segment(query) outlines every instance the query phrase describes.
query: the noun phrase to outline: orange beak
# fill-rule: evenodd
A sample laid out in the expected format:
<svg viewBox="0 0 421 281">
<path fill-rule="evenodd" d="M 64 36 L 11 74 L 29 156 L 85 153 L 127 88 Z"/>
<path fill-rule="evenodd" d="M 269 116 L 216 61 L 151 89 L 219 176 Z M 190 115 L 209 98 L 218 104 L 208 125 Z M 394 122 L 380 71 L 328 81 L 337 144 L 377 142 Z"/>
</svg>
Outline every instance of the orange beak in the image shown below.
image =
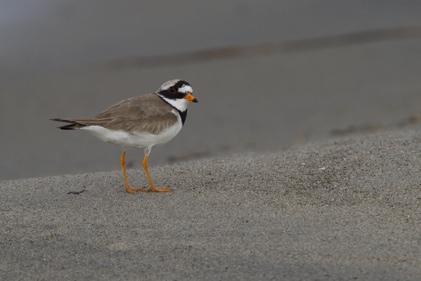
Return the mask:
<svg viewBox="0 0 421 281">
<path fill-rule="evenodd" d="M 198 101 L 191 93 L 187 93 L 184 98 L 190 102 L 194 102 L 197 103 Z"/>
</svg>

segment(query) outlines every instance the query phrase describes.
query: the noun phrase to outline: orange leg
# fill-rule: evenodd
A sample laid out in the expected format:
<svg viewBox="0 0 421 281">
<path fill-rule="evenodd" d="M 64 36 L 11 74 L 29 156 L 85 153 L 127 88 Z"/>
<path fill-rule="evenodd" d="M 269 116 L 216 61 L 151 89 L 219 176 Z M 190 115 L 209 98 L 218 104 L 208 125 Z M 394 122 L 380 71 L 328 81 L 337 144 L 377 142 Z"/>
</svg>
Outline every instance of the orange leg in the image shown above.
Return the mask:
<svg viewBox="0 0 421 281">
<path fill-rule="evenodd" d="M 145 155 L 142 163 L 143 165 L 144 170 L 146 174 L 150 187 L 147 191 L 152 192 L 169 192 L 172 190 L 167 187 L 161 187 L 159 188 L 155 187 L 152 181 L 150 174 L 148 170 L 148 158 L 149 150 L 147 150 L 146 152 L 145 150 Z"/>
<path fill-rule="evenodd" d="M 143 188 L 133 188 L 129 186 L 126 172 L 125 163 L 125 159 L 126 149 L 124 149 L 122 154 L 120 158 L 120 162 L 122 169 L 122 171 L 124 179 L 124 184 L 125 188 L 128 193 L 135 193 L 135 192 L 143 190 Z"/>
</svg>

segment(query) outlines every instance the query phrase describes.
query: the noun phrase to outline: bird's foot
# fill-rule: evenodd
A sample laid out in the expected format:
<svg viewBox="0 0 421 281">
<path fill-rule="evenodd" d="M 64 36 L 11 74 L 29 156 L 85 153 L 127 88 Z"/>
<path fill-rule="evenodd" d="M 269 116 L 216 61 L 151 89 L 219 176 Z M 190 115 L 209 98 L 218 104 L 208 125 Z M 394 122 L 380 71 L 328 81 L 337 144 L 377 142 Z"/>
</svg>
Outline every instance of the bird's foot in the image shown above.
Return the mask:
<svg viewBox="0 0 421 281">
<path fill-rule="evenodd" d="M 142 191 L 145 189 L 141 187 L 137 188 L 133 188 L 129 186 L 125 186 L 125 188 L 128 193 L 132 193 L 133 194 L 137 192 L 138 191 Z"/>
<path fill-rule="evenodd" d="M 152 186 L 147 190 L 145 191 L 150 192 L 168 192 L 173 191 L 170 188 L 166 187 L 158 187 Z"/>
</svg>

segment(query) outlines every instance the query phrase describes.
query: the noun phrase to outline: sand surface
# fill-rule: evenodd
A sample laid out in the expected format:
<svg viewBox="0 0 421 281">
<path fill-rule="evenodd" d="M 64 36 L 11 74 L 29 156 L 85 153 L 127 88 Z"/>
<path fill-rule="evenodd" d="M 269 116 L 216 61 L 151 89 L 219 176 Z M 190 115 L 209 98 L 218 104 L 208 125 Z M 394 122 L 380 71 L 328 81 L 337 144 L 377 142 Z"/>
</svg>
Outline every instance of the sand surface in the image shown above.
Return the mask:
<svg viewBox="0 0 421 281">
<path fill-rule="evenodd" d="M 421 128 L 416 128 L 343 138 L 300 146 L 284 151 L 261 154 L 254 153 L 153 167 L 151 172 L 157 184 L 166 184 L 173 188 L 173 192 L 164 194 L 150 193 L 127 194 L 124 190 L 120 171 L 4 181 L 0 183 L 0 212 L 1 226 L 0 279 L 7 280 L 236 280 L 418 280 L 421 275 Z M 134 186 L 145 182 L 142 171 L 137 169 L 128 172 Z M 79 194 L 68 193 L 85 190 Z"/>
<path fill-rule="evenodd" d="M 0 9 L 0 235 L 0 280 L 419 280 L 421 275 L 421 1 L 343 1 L 331 0 L 309 1 L 182 1 L 172 2 L 125 0 L 84 1 L 80 0 L 8 0 Z M 125 192 L 119 165 L 120 147 L 102 142 L 83 132 L 62 132 L 48 118 L 91 116 L 122 99 L 155 91 L 163 82 L 179 77 L 191 83 L 199 103 L 190 105 L 186 123 L 179 135 L 163 147 L 153 149 L 150 159 L 150 170 L 157 185 L 169 185 L 174 191 L 168 194 L 142 193 L 131 195 Z M 142 150 L 129 150 L 127 154 L 130 181 L 134 186 L 147 183 L 141 168 Z"/>
</svg>

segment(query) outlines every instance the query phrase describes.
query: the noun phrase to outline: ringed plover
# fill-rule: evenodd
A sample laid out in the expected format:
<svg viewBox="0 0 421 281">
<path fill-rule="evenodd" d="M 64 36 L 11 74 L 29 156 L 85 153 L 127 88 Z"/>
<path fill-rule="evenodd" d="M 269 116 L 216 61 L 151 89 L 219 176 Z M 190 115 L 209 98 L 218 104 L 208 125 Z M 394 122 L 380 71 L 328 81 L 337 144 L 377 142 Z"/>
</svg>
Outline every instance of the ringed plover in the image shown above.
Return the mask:
<svg viewBox="0 0 421 281">
<path fill-rule="evenodd" d="M 192 95 L 193 90 L 190 84 L 183 80 L 175 79 L 166 82 L 159 88 L 157 92 L 130 98 L 121 101 L 115 104 L 93 117 L 83 118 L 55 118 L 50 120 L 69 123 L 58 128 L 65 130 L 73 130 L 78 129 L 87 131 L 103 141 L 109 142 L 123 146 L 123 151 L 120 158 L 120 163 L 124 179 L 124 185 L 127 192 L 132 193 L 144 190 L 144 191 L 167 192 L 172 190 L 166 187 L 155 187 L 148 170 L 148 157 L 152 149 L 156 145 L 161 145 L 166 143 L 176 136 L 181 129 L 186 119 L 187 113 L 187 109 L 189 102 L 198 102 L 196 98 Z M 144 148 L 144 158 L 142 164 L 150 186 L 149 190 L 141 187 L 136 188 L 130 187 L 127 177 L 125 163 L 126 147 Z"/>
</svg>

